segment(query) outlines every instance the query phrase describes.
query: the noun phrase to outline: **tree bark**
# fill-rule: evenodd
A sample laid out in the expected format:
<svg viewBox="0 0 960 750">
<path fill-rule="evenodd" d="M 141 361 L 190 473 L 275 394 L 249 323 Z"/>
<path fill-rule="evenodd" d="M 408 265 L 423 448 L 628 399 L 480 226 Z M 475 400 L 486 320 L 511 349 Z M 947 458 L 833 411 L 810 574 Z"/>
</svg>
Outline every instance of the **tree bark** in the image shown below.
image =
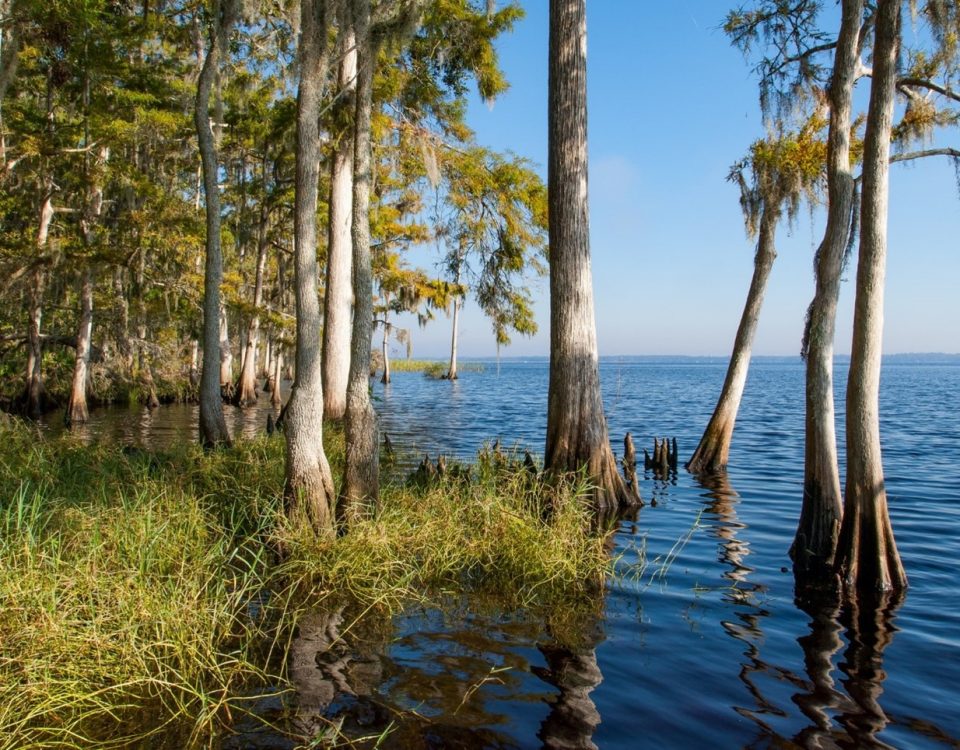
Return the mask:
<svg viewBox="0 0 960 750">
<path fill-rule="evenodd" d="M 363 504 L 376 502 L 379 494 L 379 442 L 377 418 L 369 399 L 369 377 L 371 338 L 373 322 L 373 288 L 370 243 L 369 208 L 372 173 L 371 138 L 372 86 L 378 46 L 370 30 L 370 0 L 353 0 L 353 22 L 358 51 L 358 62 L 354 146 L 353 217 L 352 225 L 354 309 L 351 344 L 351 358 L 347 393 L 345 462 L 339 516 L 347 523 L 360 512 Z"/>
<path fill-rule="evenodd" d="M 690 472 L 696 474 L 707 474 L 725 470 L 727 465 L 732 435 L 748 374 L 753 341 L 757 327 L 767 284 L 776 256 L 775 240 L 776 228 L 781 213 L 779 197 L 768 196 L 762 211 L 752 279 L 735 339 L 734 346 L 719 400 L 702 437 L 687 466 Z"/>
<path fill-rule="evenodd" d="M 39 265 L 33 272 L 29 293 L 28 343 L 24 400 L 25 415 L 33 419 L 38 419 L 46 409 L 46 391 L 42 375 L 42 340 L 40 335 L 43 309 L 43 295 L 45 283 L 45 273 Z"/>
<path fill-rule="evenodd" d="M 586 38 L 585 0 L 551 0 L 549 54 L 549 163 L 548 174 L 551 347 L 545 463 L 546 472 L 559 475 L 585 470 L 595 487 L 594 508 L 601 513 L 638 502 L 618 472 L 609 441 L 600 388 L 590 260 L 587 183 Z"/>
<path fill-rule="evenodd" d="M 214 20 L 212 24 L 210 41 L 198 80 L 194 116 L 201 158 L 205 199 L 206 228 L 203 319 L 203 361 L 201 374 L 199 431 L 201 443 L 206 446 L 231 443 L 224 417 L 220 385 L 221 376 L 220 321 L 223 263 L 220 232 L 221 219 L 218 186 L 218 156 L 210 121 L 209 109 L 211 90 L 216 77 L 221 55 L 224 49 L 237 13 L 236 0 L 217 0 L 214 4 Z"/>
<path fill-rule="evenodd" d="M 446 379 L 455 381 L 458 377 L 457 359 L 458 337 L 459 315 L 461 303 L 461 299 L 459 295 L 455 295 L 453 299 L 452 327 L 451 340 L 451 350 L 450 361 Z M 460 268 L 458 267 L 455 279 L 455 283 L 459 285 L 461 278 Z"/>
<path fill-rule="evenodd" d="M 275 346 L 275 355 L 274 368 L 272 378 L 271 401 L 271 405 L 278 408 L 282 403 L 281 389 L 283 358 L 283 352 L 281 347 Z"/>
<path fill-rule="evenodd" d="M 324 306 L 323 355 L 324 413 L 327 419 L 343 419 L 346 409 L 346 395 L 349 376 L 351 340 L 351 317 L 353 301 L 352 280 L 352 225 L 354 129 L 352 123 L 356 88 L 357 52 L 348 3 L 341 3 L 338 51 L 341 60 L 338 73 L 338 101 L 334 119 L 338 127 L 331 165 L 326 282 Z"/>
<path fill-rule="evenodd" d="M 884 483 L 879 428 L 879 391 L 881 362 L 889 187 L 889 148 L 892 123 L 900 29 L 900 4 L 898 0 L 879 0 L 876 18 L 873 73 L 864 145 L 863 178 L 862 230 L 859 249 L 852 346 L 846 405 L 847 467 L 844 513 L 837 551 L 836 567 L 847 590 L 868 593 L 906 588 L 907 579 L 897 550 L 889 517 Z"/>
<path fill-rule="evenodd" d="M 226 308 L 221 296 L 218 319 L 220 362 L 220 371 L 219 375 L 221 396 L 231 397 L 233 388 L 233 356 L 230 343 L 229 322 Z"/>
<path fill-rule="evenodd" d="M 391 380 L 389 353 L 389 335 L 390 325 L 388 321 L 387 312 L 384 313 L 383 328 L 382 351 L 384 366 L 383 374 L 381 380 L 382 384 L 389 384 Z"/>
<path fill-rule="evenodd" d="M 84 272 L 81 284 L 81 313 L 77 336 L 76 356 L 71 391 L 65 414 L 65 423 L 69 426 L 85 423 L 89 417 L 87 401 L 87 386 L 90 355 L 93 318 L 93 271 L 88 267 Z"/>
<path fill-rule="evenodd" d="M 288 515 L 305 518 L 318 532 L 332 529 L 331 505 L 334 495 L 332 477 L 322 443 L 323 397 L 320 349 L 321 325 L 318 291 L 317 240 L 317 211 L 320 147 L 318 121 L 322 87 L 326 74 L 327 0 L 301 0 L 301 31 L 299 47 L 299 70 L 300 76 L 297 109 L 294 227 L 294 279 L 296 314 L 296 377 L 286 414 L 286 505 Z"/>
<path fill-rule="evenodd" d="M 259 313 L 263 300 L 264 275 L 269 245 L 267 231 L 268 212 L 265 202 L 261 209 L 253 305 L 254 311 L 251 318 L 247 335 L 246 348 L 237 391 L 237 405 L 243 407 L 254 406 L 257 402 L 257 356 L 260 340 L 260 317 Z"/>
<path fill-rule="evenodd" d="M 830 114 L 827 161 L 828 211 L 825 234 L 815 256 L 815 296 L 809 308 L 803 348 L 806 361 L 805 410 L 805 452 L 803 496 L 799 524 L 791 550 L 797 583 L 830 581 L 842 511 L 836 437 L 833 383 L 833 356 L 836 316 L 842 271 L 850 234 L 851 213 L 854 201 L 854 182 L 850 161 L 850 138 L 853 92 L 859 61 L 859 40 L 864 0 L 843 0 L 841 26 L 836 49 L 833 76 L 829 92 Z"/>
</svg>

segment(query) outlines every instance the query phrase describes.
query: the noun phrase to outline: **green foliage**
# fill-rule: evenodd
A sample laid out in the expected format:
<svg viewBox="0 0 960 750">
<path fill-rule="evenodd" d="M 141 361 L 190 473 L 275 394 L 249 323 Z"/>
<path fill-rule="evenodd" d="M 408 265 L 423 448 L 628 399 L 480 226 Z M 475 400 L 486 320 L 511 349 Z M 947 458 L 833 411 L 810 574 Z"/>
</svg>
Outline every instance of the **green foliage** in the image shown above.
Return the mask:
<svg viewBox="0 0 960 750">
<path fill-rule="evenodd" d="M 491 321 L 498 346 L 510 343 L 510 330 L 529 336 L 538 330 L 532 312 L 532 298 L 523 278 L 527 272 L 544 273 L 547 222 L 545 186 L 526 160 L 514 156 L 506 157 L 476 146 L 461 150 L 449 149 L 443 152 L 442 171 L 443 206 L 439 207 L 438 238 L 445 246 L 444 264 L 451 278 L 464 281 L 471 287 L 481 308 Z"/>
</svg>

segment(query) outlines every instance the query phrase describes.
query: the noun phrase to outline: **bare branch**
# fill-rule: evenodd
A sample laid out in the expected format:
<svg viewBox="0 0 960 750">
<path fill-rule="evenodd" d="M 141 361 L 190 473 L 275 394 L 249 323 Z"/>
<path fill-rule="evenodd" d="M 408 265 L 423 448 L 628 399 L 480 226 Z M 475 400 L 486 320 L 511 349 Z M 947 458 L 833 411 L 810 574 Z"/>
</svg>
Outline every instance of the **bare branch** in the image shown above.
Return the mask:
<svg viewBox="0 0 960 750">
<path fill-rule="evenodd" d="M 956 101 L 960 102 L 960 94 L 947 87 L 942 86 L 931 81 L 924 79 L 912 77 L 904 77 L 897 80 L 897 88 L 909 96 L 904 87 L 924 88 Z"/>
</svg>

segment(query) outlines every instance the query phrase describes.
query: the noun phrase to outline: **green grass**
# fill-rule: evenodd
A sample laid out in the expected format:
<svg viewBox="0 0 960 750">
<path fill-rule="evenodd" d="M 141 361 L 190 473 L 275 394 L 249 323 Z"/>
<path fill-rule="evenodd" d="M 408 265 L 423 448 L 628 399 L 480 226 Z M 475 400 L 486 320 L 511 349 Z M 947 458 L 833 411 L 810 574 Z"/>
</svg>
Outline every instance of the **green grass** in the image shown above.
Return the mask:
<svg viewBox="0 0 960 750">
<path fill-rule="evenodd" d="M 449 360 L 432 360 L 398 359 L 390 362 L 392 372 L 422 372 L 428 377 L 441 380 L 449 370 Z M 480 362 L 466 362 L 458 364 L 458 372 L 482 372 L 484 368 Z"/>
<path fill-rule="evenodd" d="M 579 487 L 552 488 L 553 513 L 544 521 L 536 479 L 490 453 L 472 469 L 470 481 L 449 478 L 425 488 L 395 483 L 384 486 L 381 504 L 342 536 L 318 537 L 282 518 L 283 440 L 265 438 L 209 454 L 189 445 L 162 455 L 80 445 L 67 437 L 48 443 L 28 427 L 0 425 L 0 748 L 201 747 L 244 712 L 259 688 L 282 686 L 285 650 L 299 614 L 327 599 L 351 603 L 361 611 L 389 614 L 413 603 L 441 604 L 453 597 L 495 595 L 495 606 L 560 609 L 579 599 L 593 600 L 611 566 L 602 535 L 592 534 Z M 329 428 L 325 435 L 335 472 L 342 458 L 342 434 Z M 274 549 L 288 552 L 282 564 L 275 562 Z"/>
</svg>

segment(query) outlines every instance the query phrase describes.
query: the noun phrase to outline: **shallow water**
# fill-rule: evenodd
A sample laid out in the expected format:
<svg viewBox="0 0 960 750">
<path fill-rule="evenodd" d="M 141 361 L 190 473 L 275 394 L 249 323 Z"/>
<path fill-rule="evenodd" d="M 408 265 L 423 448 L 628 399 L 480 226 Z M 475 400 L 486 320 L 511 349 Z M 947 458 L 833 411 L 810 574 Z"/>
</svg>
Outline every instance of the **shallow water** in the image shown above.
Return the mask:
<svg viewBox="0 0 960 750">
<path fill-rule="evenodd" d="M 671 482 L 642 477 L 641 491 L 648 504 L 614 536 L 620 569 L 592 612 L 572 613 L 563 627 L 583 635 L 576 647 L 558 647 L 556 629 L 566 613 L 543 616 L 472 611 L 469 604 L 399 615 L 383 633 L 354 635 L 328 647 L 343 626 L 328 612 L 303 631 L 298 664 L 314 713 L 341 718 L 350 734 L 376 734 L 392 724 L 385 747 L 869 747 L 926 748 L 960 747 L 960 589 L 954 568 L 960 552 L 960 365 L 887 362 L 882 375 L 881 412 L 885 470 L 891 518 L 911 585 L 904 600 L 839 612 L 824 602 L 795 603 L 788 551 L 798 517 L 803 463 L 803 369 L 798 359 L 754 361 L 734 436 L 727 482 L 704 488 L 682 470 Z M 374 396 L 384 431 L 411 456 L 440 453 L 469 459 L 487 439 L 543 452 L 548 364 L 537 360 L 486 364 L 483 372 L 466 372 L 455 382 L 431 380 L 417 373 L 396 373 L 390 386 L 374 385 Z M 618 453 L 624 431 L 631 431 L 640 450 L 658 436 L 677 437 L 682 460 L 694 448 L 723 382 L 725 361 L 683 359 L 610 359 L 600 366 L 610 430 Z M 195 434 L 195 408 L 166 406 L 154 412 L 95 411 L 88 434 L 152 447 Z M 251 433 L 264 428 L 268 406 L 253 414 L 230 413 L 234 429 Z M 232 747 L 293 745 L 275 734 L 254 733 L 233 739 Z M 844 366 L 837 366 L 838 422 L 842 434 Z M 641 549 L 649 562 L 642 579 L 635 575 Z"/>
</svg>

